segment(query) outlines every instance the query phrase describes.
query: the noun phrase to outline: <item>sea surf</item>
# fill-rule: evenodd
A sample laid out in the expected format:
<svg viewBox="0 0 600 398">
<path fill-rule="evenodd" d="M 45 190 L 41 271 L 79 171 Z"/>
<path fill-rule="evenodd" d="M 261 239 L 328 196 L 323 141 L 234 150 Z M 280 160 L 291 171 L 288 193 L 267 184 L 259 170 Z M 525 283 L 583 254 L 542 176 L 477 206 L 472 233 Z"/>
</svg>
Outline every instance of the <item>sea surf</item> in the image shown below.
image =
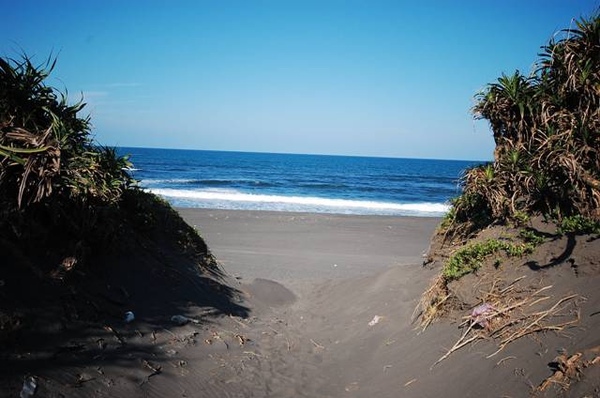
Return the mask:
<svg viewBox="0 0 600 398">
<path fill-rule="evenodd" d="M 470 161 L 342 156 L 285 154 L 143 148 L 118 148 L 120 154 L 129 155 L 134 166 L 130 172 L 142 188 L 163 197 L 175 207 L 212 208 L 217 209 L 307 212 L 344 214 L 375 215 L 424 216 L 439 217 L 448 212 L 450 200 L 460 194 L 459 180 L 464 170 L 479 163 Z"/>
</svg>

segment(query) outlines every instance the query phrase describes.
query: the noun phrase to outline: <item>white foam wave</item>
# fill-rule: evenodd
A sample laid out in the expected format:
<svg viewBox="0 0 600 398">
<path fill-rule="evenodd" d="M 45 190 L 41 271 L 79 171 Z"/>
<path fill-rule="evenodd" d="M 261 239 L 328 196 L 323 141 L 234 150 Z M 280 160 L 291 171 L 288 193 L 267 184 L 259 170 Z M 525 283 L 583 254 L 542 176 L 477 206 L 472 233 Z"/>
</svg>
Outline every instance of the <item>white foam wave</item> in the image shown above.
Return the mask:
<svg viewBox="0 0 600 398">
<path fill-rule="evenodd" d="M 163 188 L 151 188 L 148 190 L 173 201 L 173 205 L 191 207 L 209 207 L 235 209 L 295 211 L 324 212 L 331 212 L 361 214 L 383 214 L 404 215 L 441 216 L 449 210 L 449 204 L 425 202 L 421 203 L 399 203 L 314 197 L 286 196 L 242 193 L 231 189 L 221 190 L 183 190 Z"/>
<path fill-rule="evenodd" d="M 171 183 L 180 184 L 184 184 L 191 183 L 195 181 L 194 179 L 186 178 L 174 178 L 170 179 L 143 179 L 140 181 L 143 186 L 157 185 L 162 184 L 167 184 Z"/>
</svg>

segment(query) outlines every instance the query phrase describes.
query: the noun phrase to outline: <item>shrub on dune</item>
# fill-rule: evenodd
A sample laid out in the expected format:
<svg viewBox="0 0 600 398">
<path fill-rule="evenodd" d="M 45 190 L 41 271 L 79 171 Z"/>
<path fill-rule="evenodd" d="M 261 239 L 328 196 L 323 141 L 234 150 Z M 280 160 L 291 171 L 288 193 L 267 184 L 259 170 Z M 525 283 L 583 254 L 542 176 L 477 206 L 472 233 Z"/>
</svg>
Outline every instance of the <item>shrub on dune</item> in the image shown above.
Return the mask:
<svg viewBox="0 0 600 398">
<path fill-rule="evenodd" d="M 560 219 L 578 215 L 600 222 L 600 157 L 598 151 L 600 147 L 600 14 L 576 22 L 576 28 L 565 30 L 543 47 L 536 68 L 529 77 L 517 71 L 509 75 L 503 75 L 476 96 L 475 117 L 489 121 L 496 147 L 493 162 L 467 170 L 463 179 L 464 194 L 455 200 L 451 219 L 446 222 L 451 235 L 467 236 L 491 224 L 522 221 L 527 215 L 544 214 Z"/>
<path fill-rule="evenodd" d="M 17 242 L 20 249 L 26 251 L 30 247 L 42 247 L 60 243 L 65 245 L 76 244 L 81 248 L 101 237 L 107 237 L 116 226 L 114 219 L 102 217 L 119 202 L 124 191 L 133 185 L 133 181 L 126 171 L 129 164 L 127 158 L 118 156 L 115 149 L 97 146 L 91 138 L 89 117 L 81 117 L 80 114 L 85 105 L 82 101 L 72 105 L 68 103 L 66 95 L 45 84 L 46 79 L 54 67 L 55 61 L 50 60 L 40 65 L 34 65 L 29 57 L 23 56 L 20 60 L 0 58 L 0 205 L 2 213 L 0 219 L 0 243 L 7 245 Z"/>
<path fill-rule="evenodd" d="M 593 17 L 575 22 L 575 28 L 564 30 L 543 47 L 534 71 L 528 77 L 516 70 L 513 74 L 503 75 L 477 95 L 473 112 L 475 117 L 489 121 L 496 147 L 493 162 L 467 169 L 462 178 L 463 193 L 454 200 L 434 239 L 428 261 L 443 263 L 441 272 L 432 285 L 423 295 L 417 309 L 424 328 L 442 314 L 464 305 L 450 289 L 452 284 L 461 289 L 462 276 L 478 272 L 477 284 L 486 278 L 494 278 L 488 297 L 496 294 L 497 285 L 507 284 L 495 300 L 507 302 L 510 291 L 518 281 L 501 281 L 501 273 L 493 273 L 506 260 L 532 254 L 549 237 L 557 239 L 566 234 L 572 242 L 576 234 L 598 233 L 600 228 L 600 16 L 597 12 Z M 532 225 L 534 219 L 550 220 L 555 233 L 537 231 Z"/>
</svg>

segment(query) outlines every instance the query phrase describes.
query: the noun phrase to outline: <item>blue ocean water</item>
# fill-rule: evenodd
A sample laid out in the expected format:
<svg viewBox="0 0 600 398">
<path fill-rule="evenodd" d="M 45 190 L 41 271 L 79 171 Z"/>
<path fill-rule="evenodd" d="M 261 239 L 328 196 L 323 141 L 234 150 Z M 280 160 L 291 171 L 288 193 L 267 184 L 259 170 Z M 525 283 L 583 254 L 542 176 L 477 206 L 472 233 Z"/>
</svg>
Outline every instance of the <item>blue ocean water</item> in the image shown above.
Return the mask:
<svg viewBox="0 0 600 398">
<path fill-rule="evenodd" d="M 441 216 L 449 209 L 448 201 L 460 193 L 458 182 L 461 173 L 468 167 L 478 163 L 465 161 L 310 155 L 135 148 L 119 148 L 120 154 L 129 154 L 134 165 L 132 173 L 142 187 L 163 197 L 176 207 L 333 213 L 343 214 Z"/>
</svg>

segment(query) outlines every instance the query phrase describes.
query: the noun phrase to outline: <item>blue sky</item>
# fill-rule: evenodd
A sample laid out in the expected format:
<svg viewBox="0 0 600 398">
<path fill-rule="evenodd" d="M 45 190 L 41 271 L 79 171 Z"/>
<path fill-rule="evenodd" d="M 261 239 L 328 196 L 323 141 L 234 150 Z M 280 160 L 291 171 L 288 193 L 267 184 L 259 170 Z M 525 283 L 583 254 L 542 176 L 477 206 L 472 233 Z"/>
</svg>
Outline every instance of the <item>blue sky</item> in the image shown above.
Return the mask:
<svg viewBox="0 0 600 398">
<path fill-rule="evenodd" d="M 289 1 L 46 1 L 22 0 L 3 4 L 4 19 L 0 27 L 0 55 L 14 57 L 23 51 L 41 63 L 51 54 L 58 55 L 58 63 L 49 83 L 61 90 L 67 89 L 74 102 L 83 93 L 98 142 L 107 145 L 273 152 L 484 160 L 492 158 L 493 142 L 486 122 L 474 121 L 470 113 L 474 94 L 505 72 L 530 71 L 540 48 L 555 32 L 570 25 L 572 18 L 591 15 L 600 5 L 600 0 L 404 1 Z"/>
</svg>

